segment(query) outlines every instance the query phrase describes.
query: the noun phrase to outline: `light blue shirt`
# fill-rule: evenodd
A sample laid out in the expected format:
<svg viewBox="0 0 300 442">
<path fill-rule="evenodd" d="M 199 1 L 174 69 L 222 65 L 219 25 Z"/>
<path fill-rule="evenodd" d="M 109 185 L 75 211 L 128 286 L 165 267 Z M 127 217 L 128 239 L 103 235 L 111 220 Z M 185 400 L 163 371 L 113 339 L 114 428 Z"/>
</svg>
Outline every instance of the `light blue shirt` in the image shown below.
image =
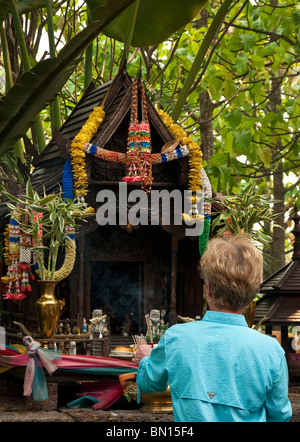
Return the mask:
<svg viewBox="0 0 300 442">
<path fill-rule="evenodd" d="M 153 349 L 151 355 L 141 360 L 137 376 L 138 389 L 146 393 L 165 391 L 170 384 L 175 422 L 288 422 L 293 414 L 288 396 L 288 371 L 284 352 L 277 340 L 248 327 L 243 315 L 207 311 L 202 320 L 172 326 L 165 333 L 157 347 Z"/>
</svg>

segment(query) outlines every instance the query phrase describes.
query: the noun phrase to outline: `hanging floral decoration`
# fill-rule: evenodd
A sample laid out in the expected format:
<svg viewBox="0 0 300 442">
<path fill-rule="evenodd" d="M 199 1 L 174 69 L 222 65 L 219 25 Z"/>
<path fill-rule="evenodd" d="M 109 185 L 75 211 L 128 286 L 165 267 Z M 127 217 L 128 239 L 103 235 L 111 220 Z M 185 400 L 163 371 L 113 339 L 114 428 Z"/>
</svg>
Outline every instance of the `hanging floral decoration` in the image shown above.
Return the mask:
<svg viewBox="0 0 300 442">
<path fill-rule="evenodd" d="M 37 270 L 37 274 L 40 274 L 41 267 L 43 271 L 43 277 L 46 281 L 50 279 L 57 282 L 61 281 L 67 277 L 71 272 L 74 266 L 76 257 L 75 228 L 66 225 L 65 230 L 65 254 L 63 263 L 60 269 L 56 270 L 53 275 L 47 270 L 42 261 L 38 262 Z"/>
<path fill-rule="evenodd" d="M 211 226 L 211 203 L 210 201 L 212 197 L 212 190 L 210 182 L 203 168 L 202 171 L 202 183 L 204 194 L 204 223 L 202 232 L 199 236 L 199 251 L 201 257 L 206 249 L 209 238 Z"/>
<path fill-rule="evenodd" d="M 145 92 L 143 83 L 136 80 L 132 86 L 132 98 L 131 115 L 128 136 L 126 162 L 127 174 L 122 180 L 126 182 L 137 182 L 141 181 L 143 190 L 147 192 L 151 192 L 152 179 L 151 144 L 150 126 L 148 118 Z M 139 124 L 138 115 L 138 89 L 139 83 L 141 88 L 142 106 L 142 120 Z"/>
<path fill-rule="evenodd" d="M 74 194 L 73 175 L 73 171 L 72 167 L 71 158 L 68 158 L 65 163 L 63 173 L 63 179 L 62 177 L 63 184 L 62 189 L 64 198 L 71 200 L 75 199 L 74 198 Z"/>
<path fill-rule="evenodd" d="M 20 228 L 20 214 L 17 208 L 11 217 L 10 223 L 6 227 L 4 237 L 4 252 L 5 262 L 8 266 L 7 275 L 1 278 L 2 282 L 6 284 L 6 293 L 3 295 L 4 299 L 18 302 L 26 298 L 27 293 L 28 294 L 32 292 L 30 282 L 35 279 L 31 271 L 30 263 L 31 261 L 31 237 L 27 235 L 23 235 Z"/>
<path fill-rule="evenodd" d="M 179 125 L 174 123 L 173 119 L 165 112 L 161 110 L 158 110 L 159 115 L 171 134 L 174 138 L 179 140 L 182 145 L 186 145 L 189 151 L 189 190 L 194 191 L 201 190 L 202 188 L 201 178 L 202 160 L 202 153 L 201 149 L 191 136 L 188 136 L 184 129 Z"/>
<path fill-rule="evenodd" d="M 164 123 L 171 134 L 174 138 L 179 140 L 181 144 L 186 145 L 189 151 L 189 188 L 192 192 L 191 203 L 191 208 L 188 214 L 184 213 L 182 216 L 184 221 L 188 222 L 197 221 L 203 221 L 204 217 L 198 210 L 197 204 L 201 198 L 198 193 L 202 191 L 201 173 L 202 167 L 202 154 L 201 149 L 191 136 L 188 136 L 184 129 L 179 125 L 174 123 L 173 119 L 165 112 L 160 109 L 158 112 Z"/>
<path fill-rule="evenodd" d="M 209 238 L 211 219 L 211 204 L 206 200 L 212 198 L 212 192 L 210 182 L 202 166 L 202 152 L 200 146 L 189 136 L 186 133 L 178 124 L 174 124 L 173 120 L 166 112 L 159 110 L 158 112 L 166 126 L 175 139 L 179 139 L 181 144 L 186 144 L 189 151 L 189 188 L 192 192 L 191 205 L 191 209 L 188 214 L 183 214 L 183 219 L 186 221 L 190 221 L 196 218 L 199 220 L 203 219 L 203 230 L 199 237 L 199 252 L 201 257 L 206 249 Z M 198 197 L 198 191 L 203 190 L 203 215 L 199 215 L 197 207 Z"/>
<path fill-rule="evenodd" d="M 77 197 L 84 198 L 87 194 L 88 180 L 86 170 L 85 157 L 84 144 L 89 142 L 93 137 L 96 133 L 100 125 L 104 119 L 105 113 L 102 107 L 95 107 L 86 122 L 82 127 L 79 133 L 76 135 L 71 144 L 70 152 L 73 176 L 73 180 L 74 192 Z"/>
<path fill-rule="evenodd" d="M 7 266 L 11 264 L 11 257 L 9 249 L 10 247 L 9 239 L 10 235 L 10 225 L 8 224 L 5 228 L 3 236 L 3 253 L 4 261 Z"/>
<path fill-rule="evenodd" d="M 83 150 L 87 153 L 103 160 L 124 164 L 127 169 L 127 175 L 122 179 L 127 182 L 142 181 L 147 182 L 146 189 L 150 190 L 152 182 L 152 173 L 151 166 L 157 164 L 162 164 L 189 156 L 189 188 L 192 192 L 191 203 L 191 208 L 188 214 L 183 214 L 183 219 L 188 222 L 193 221 L 203 221 L 203 231 L 199 236 L 199 250 L 201 257 L 206 248 L 209 237 L 211 220 L 210 218 L 211 208 L 211 204 L 205 200 L 211 198 L 212 194 L 209 180 L 202 165 L 202 154 L 201 149 L 191 136 L 187 136 L 186 132 L 179 125 L 174 123 L 173 119 L 165 112 L 161 110 L 158 111 L 159 115 L 173 137 L 179 140 L 180 145 L 172 151 L 163 153 L 151 153 L 150 127 L 148 121 L 139 123 L 137 117 L 137 104 L 138 84 L 136 80 L 133 85 L 133 96 L 131 112 L 131 120 L 128 133 L 128 141 L 126 154 L 107 150 L 99 146 L 88 142 L 84 144 Z M 200 197 L 203 199 L 203 214 L 199 214 L 198 209 L 198 205 Z M 146 110 L 145 94 L 143 86 L 142 88 L 143 110 Z"/>
<path fill-rule="evenodd" d="M 85 152 L 98 158 L 104 161 L 120 163 L 126 165 L 127 159 L 127 154 L 116 152 L 110 151 L 93 144 L 87 143 L 84 146 Z M 185 157 L 189 155 L 189 151 L 187 146 L 177 147 L 174 151 L 163 153 L 151 153 L 148 157 L 149 161 L 153 165 L 161 164 L 173 161 Z"/>
</svg>

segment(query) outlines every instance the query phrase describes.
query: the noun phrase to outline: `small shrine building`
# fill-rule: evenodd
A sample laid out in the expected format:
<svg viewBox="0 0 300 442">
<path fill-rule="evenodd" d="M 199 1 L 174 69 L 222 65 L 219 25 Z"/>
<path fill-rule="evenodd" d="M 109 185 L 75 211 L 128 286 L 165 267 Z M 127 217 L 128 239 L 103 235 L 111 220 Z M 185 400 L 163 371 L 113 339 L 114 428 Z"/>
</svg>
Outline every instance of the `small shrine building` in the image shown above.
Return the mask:
<svg viewBox="0 0 300 442">
<path fill-rule="evenodd" d="M 151 222 L 151 213 L 148 209 L 147 222 L 132 226 L 128 219 L 123 223 L 99 225 L 96 216 L 89 217 L 76 234 L 77 256 L 74 268 L 69 277 L 57 285 L 57 297 L 67 299 L 63 318 L 68 318 L 71 325 L 82 327 L 84 319 L 89 320 L 94 309 L 100 309 L 109 316 L 111 334 L 121 335 L 124 321 L 131 319 L 131 334 L 145 333 L 145 315 L 152 309 L 160 310 L 166 323 L 173 324 L 177 322 L 177 315 L 188 317 L 202 317 L 203 300 L 201 283 L 198 268 L 200 256 L 199 251 L 199 236 L 186 235 L 187 227 L 184 222 L 177 226 L 173 221 L 164 223 L 162 216 L 164 204 L 170 203 L 171 216 L 175 210 L 172 201 L 162 200 L 155 223 Z M 41 155 L 34 157 L 34 171 L 31 177 L 33 188 L 38 192 L 52 193 L 62 189 L 68 193 L 68 168 L 71 164 L 70 149 L 72 141 L 79 132 L 96 106 L 103 106 L 105 117 L 92 141 L 95 153 L 86 152 L 85 164 L 89 189 L 84 200 L 97 211 L 101 205 L 99 201 L 99 191 L 104 190 L 115 197 L 117 215 L 133 207 L 133 202 L 127 199 L 130 192 L 141 188 L 141 181 L 126 181 L 125 209 L 119 190 L 125 188 L 123 179 L 127 172 L 124 163 L 115 159 L 125 154 L 128 147 L 128 129 L 131 121 L 133 102 L 133 84 L 137 84 L 139 100 L 135 109 L 139 120 L 143 118 L 145 111 L 150 125 L 152 154 L 156 161 L 151 164 L 151 176 L 150 189 L 159 191 L 166 190 L 169 195 L 174 190 L 184 191 L 188 189 L 189 171 L 189 158 L 171 133 L 162 117 L 152 104 L 145 92 L 142 101 L 141 81 L 134 82 L 126 72 L 120 72 L 114 79 L 98 87 L 91 84 L 62 127 L 58 130 Z M 35 303 L 38 298 L 37 288 L 33 282 L 33 291 L 22 306 L 4 305 L 4 322 L 12 326 L 14 320 L 23 322 L 29 330 L 36 328 Z M 206 196 L 210 196 L 210 185 L 203 168 L 202 172 L 202 183 Z"/>
</svg>

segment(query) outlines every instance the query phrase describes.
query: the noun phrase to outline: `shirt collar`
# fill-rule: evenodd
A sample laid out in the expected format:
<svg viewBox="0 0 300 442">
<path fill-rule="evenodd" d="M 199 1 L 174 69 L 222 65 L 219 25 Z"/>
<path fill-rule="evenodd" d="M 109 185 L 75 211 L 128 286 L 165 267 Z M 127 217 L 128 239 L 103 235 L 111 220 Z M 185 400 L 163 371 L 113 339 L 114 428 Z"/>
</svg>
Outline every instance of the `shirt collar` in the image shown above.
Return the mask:
<svg viewBox="0 0 300 442">
<path fill-rule="evenodd" d="M 202 319 L 202 321 L 206 321 L 224 323 L 228 324 L 233 325 L 245 326 L 248 327 L 248 325 L 245 319 L 244 315 L 228 313 L 220 312 L 216 311 L 212 311 L 208 310 L 205 314 Z"/>
</svg>

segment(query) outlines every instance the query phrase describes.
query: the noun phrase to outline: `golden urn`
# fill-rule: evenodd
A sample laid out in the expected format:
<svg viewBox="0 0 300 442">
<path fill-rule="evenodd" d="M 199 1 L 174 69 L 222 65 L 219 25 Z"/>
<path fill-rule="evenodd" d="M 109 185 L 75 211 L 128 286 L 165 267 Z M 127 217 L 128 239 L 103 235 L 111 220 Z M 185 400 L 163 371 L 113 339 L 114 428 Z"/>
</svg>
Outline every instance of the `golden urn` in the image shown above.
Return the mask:
<svg viewBox="0 0 300 442">
<path fill-rule="evenodd" d="M 55 281 L 40 280 L 38 281 L 40 288 L 40 297 L 36 303 L 36 312 L 39 330 L 42 338 L 48 339 L 52 339 L 54 335 L 57 326 L 57 322 L 59 318 L 61 311 L 65 303 L 65 300 L 58 300 L 55 296 L 55 289 L 57 282 Z"/>
</svg>

